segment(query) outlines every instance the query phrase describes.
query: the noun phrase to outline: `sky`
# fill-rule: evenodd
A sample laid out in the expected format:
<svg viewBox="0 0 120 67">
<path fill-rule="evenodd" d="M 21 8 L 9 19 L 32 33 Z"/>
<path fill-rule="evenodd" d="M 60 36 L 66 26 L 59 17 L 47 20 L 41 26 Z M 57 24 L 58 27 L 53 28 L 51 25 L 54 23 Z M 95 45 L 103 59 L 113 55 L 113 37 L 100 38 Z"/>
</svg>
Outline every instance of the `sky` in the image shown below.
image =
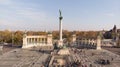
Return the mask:
<svg viewBox="0 0 120 67">
<path fill-rule="evenodd" d="M 116 28 L 120 28 L 120 0 L 0 0 L 0 30 L 4 30 L 8 29 L 9 30 L 27 30 L 40 31 L 44 31 L 59 30 L 59 8 L 62 12 L 63 19 L 62 21 L 64 30 L 68 30 L 72 31 L 75 30 L 84 31 L 96 30 L 94 31 L 103 30 L 108 30 L 112 29 L 115 24 L 118 27 Z"/>
</svg>

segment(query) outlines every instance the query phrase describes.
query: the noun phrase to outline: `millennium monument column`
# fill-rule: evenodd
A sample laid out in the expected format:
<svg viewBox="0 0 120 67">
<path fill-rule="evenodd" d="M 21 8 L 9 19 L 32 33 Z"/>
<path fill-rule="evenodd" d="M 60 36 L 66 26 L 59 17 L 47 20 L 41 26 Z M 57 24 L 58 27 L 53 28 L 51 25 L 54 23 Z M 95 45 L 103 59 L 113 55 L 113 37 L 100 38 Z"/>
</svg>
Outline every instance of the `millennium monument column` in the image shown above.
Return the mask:
<svg viewBox="0 0 120 67">
<path fill-rule="evenodd" d="M 63 18 L 61 14 L 61 11 L 59 10 L 60 15 L 59 18 L 59 39 L 60 37 L 58 44 L 59 48 L 61 46 L 63 46 L 62 33 L 62 20 Z"/>
</svg>

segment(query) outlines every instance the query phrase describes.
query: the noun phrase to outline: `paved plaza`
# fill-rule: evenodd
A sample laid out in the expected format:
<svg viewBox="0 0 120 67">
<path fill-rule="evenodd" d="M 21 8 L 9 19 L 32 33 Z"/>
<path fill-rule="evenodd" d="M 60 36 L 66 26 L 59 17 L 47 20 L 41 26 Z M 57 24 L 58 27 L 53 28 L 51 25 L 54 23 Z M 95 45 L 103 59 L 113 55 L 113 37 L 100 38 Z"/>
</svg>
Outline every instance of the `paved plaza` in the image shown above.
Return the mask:
<svg viewBox="0 0 120 67">
<path fill-rule="evenodd" d="M 91 67 L 118 67 L 120 66 L 119 62 L 120 64 L 120 56 L 116 54 L 110 52 L 106 50 L 102 50 L 86 49 L 81 49 L 73 48 L 69 48 L 70 54 L 68 57 L 70 59 L 66 61 L 68 61 L 68 67 L 72 67 L 73 64 L 73 67 L 76 67 L 74 66 L 75 62 L 79 62 L 80 65 L 78 66 L 82 67 L 80 66 L 85 66 L 90 67 L 90 65 L 92 65 Z M 44 65 L 47 65 L 46 60 L 47 62 L 49 57 L 50 59 L 50 54 L 49 54 L 45 52 L 40 52 L 36 50 L 25 49 L 17 48 L 5 53 L 2 55 L 0 55 L 0 67 L 47 67 Z M 101 59 L 108 60 L 109 60 L 110 63 L 108 64 L 101 64 L 99 63 Z"/>
<path fill-rule="evenodd" d="M 0 56 L 0 67 L 42 67 L 49 55 L 50 54 L 42 53 L 37 51 L 31 50 L 17 49 L 15 49 L 10 51 L 6 53 L 4 53 L 4 54 Z"/>
<path fill-rule="evenodd" d="M 91 67 L 119 67 L 120 66 L 119 62 L 120 64 L 120 56 L 116 54 L 110 52 L 106 50 L 100 50 L 86 49 L 79 49 L 74 48 L 70 49 L 70 54 L 71 52 L 70 59 L 72 63 L 74 62 L 78 62 L 76 61 L 80 62 L 80 66 L 85 66 L 90 67 L 91 64 Z M 110 63 L 108 64 L 102 64 L 98 63 L 102 60 L 109 60 Z"/>
</svg>

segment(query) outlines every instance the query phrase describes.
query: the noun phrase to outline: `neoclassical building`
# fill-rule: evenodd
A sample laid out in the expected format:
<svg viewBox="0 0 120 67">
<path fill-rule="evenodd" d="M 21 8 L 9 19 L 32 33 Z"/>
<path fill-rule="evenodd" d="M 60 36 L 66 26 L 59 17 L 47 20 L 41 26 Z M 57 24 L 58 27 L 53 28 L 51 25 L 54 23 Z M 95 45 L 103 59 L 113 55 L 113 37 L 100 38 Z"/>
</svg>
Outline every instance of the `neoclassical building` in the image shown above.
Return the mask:
<svg viewBox="0 0 120 67">
<path fill-rule="evenodd" d="M 51 48 L 53 48 L 52 39 L 52 35 L 53 34 L 49 33 L 46 35 L 38 35 L 40 36 L 36 35 L 31 35 L 33 36 L 25 34 L 24 33 L 23 40 L 23 44 L 22 48 L 26 48 L 35 47 L 43 47 L 47 48 L 45 47 L 53 49 Z"/>
</svg>

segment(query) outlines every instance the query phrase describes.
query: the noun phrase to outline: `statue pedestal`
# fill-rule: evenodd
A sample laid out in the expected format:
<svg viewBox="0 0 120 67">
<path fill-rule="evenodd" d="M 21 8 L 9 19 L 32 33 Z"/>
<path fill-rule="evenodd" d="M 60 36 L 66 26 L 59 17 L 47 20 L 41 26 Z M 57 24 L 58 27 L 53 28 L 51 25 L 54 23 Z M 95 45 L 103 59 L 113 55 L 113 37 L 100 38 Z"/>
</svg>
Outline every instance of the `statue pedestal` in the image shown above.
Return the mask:
<svg viewBox="0 0 120 67">
<path fill-rule="evenodd" d="M 63 45 L 63 41 L 58 41 L 58 47 L 62 47 Z"/>
<path fill-rule="evenodd" d="M 100 50 L 101 50 L 101 47 L 98 47 L 95 49 Z"/>
<path fill-rule="evenodd" d="M 61 55 L 69 55 L 70 54 L 69 49 L 66 48 L 64 49 L 59 50 L 58 54 Z"/>
</svg>

